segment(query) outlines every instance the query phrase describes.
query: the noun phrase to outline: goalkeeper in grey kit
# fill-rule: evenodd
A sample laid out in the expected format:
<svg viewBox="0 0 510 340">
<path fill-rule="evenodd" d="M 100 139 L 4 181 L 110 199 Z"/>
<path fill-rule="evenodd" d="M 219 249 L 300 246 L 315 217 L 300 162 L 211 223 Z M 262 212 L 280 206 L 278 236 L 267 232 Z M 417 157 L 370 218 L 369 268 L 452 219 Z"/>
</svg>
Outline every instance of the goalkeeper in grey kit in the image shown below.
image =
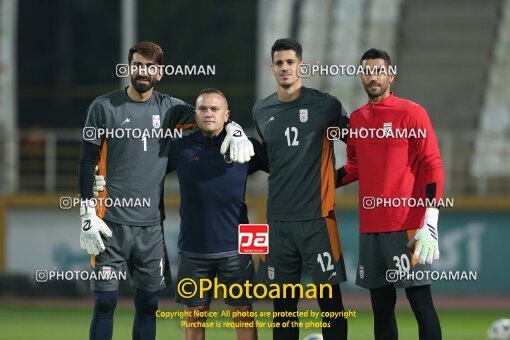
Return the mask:
<svg viewBox="0 0 510 340">
<path fill-rule="evenodd" d="M 331 297 L 318 297 L 320 312 L 337 313 L 344 311 L 340 287 L 340 283 L 347 280 L 335 213 L 335 174 L 332 142 L 327 137 L 328 127 L 346 128 L 348 124 L 348 119 L 341 103 L 336 97 L 302 85 L 298 72 L 302 59 L 303 47 L 294 39 L 277 39 L 271 49 L 272 72 L 277 86 L 276 92 L 256 103 L 253 109 L 253 116 L 258 134 L 267 148 L 269 171 L 267 215 L 270 247 L 268 255 L 262 255 L 258 270 L 258 279 L 267 284 L 295 284 L 300 282 L 303 266 L 309 272 L 315 284 L 331 284 L 332 292 Z M 273 303 L 275 315 L 274 322 L 297 325 L 298 297 L 289 292 L 286 296 L 274 299 Z M 347 320 L 340 318 L 323 317 L 322 334 L 326 340 L 347 339 Z M 273 339 L 278 340 L 299 340 L 299 327 L 273 327 Z"/>
</svg>

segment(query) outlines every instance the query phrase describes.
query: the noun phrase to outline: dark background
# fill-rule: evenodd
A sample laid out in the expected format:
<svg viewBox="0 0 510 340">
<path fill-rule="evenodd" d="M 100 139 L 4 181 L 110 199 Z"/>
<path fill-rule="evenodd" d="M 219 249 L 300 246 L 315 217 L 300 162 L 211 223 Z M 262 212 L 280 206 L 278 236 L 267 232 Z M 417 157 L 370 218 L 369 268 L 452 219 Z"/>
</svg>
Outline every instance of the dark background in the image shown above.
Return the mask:
<svg viewBox="0 0 510 340">
<path fill-rule="evenodd" d="M 125 61 L 120 59 L 120 1 L 83 0 L 79 1 L 53 0 L 24 0 L 19 2 L 18 43 L 18 58 L 19 128 L 81 128 L 85 120 L 87 107 L 95 97 L 119 89 L 120 83 L 115 74 L 115 65 Z M 138 2 L 138 32 L 137 41 L 151 40 L 161 45 L 164 52 L 164 64 L 181 65 L 216 65 L 216 74 L 212 76 L 165 76 L 155 89 L 193 104 L 199 90 L 208 87 L 215 87 L 224 92 L 229 101 L 232 118 L 242 124 L 251 124 L 251 109 L 254 102 L 256 27 L 256 2 L 228 0 L 220 1 L 193 1 L 193 7 L 186 1 L 151 0 Z M 128 51 L 123 51 L 126 59 Z"/>
</svg>

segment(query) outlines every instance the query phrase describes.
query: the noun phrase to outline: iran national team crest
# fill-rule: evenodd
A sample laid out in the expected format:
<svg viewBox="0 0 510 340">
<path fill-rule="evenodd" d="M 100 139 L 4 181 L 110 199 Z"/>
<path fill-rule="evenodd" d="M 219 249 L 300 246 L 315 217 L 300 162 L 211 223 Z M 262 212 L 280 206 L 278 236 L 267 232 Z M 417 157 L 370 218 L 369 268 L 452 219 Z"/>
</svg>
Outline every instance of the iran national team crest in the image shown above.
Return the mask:
<svg viewBox="0 0 510 340">
<path fill-rule="evenodd" d="M 390 137 L 392 134 L 392 122 L 385 122 L 383 125 L 384 136 L 386 137 Z"/>
<path fill-rule="evenodd" d="M 362 279 L 364 279 L 364 267 L 365 266 L 361 265 L 359 267 L 359 277 Z"/>
<path fill-rule="evenodd" d="M 275 273 L 274 271 L 274 267 L 270 266 L 268 266 L 268 277 L 270 280 L 274 280 Z"/>
<path fill-rule="evenodd" d="M 307 122 L 308 118 L 308 109 L 300 109 L 299 112 L 299 116 L 300 120 L 302 123 Z"/>
<path fill-rule="evenodd" d="M 153 128 L 160 128 L 160 116 L 158 115 L 153 115 L 152 118 L 152 122 Z"/>
<path fill-rule="evenodd" d="M 103 280 L 110 280 L 112 275 L 112 268 L 108 266 L 103 266 L 102 269 L 102 276 Z"/>
</svg>

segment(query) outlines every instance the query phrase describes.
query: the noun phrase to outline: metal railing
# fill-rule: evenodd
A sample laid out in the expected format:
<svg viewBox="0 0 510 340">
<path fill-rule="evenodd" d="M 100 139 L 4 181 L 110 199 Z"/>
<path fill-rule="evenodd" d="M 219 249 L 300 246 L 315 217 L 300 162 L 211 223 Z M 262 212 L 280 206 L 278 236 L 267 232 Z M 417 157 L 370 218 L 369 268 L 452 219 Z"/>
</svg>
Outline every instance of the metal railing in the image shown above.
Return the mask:
<svg viewBox="0 0 510 340">
<path fill-rule="evenodd" d="M 78 184 L 77 175 L 80 153 L 81 129 L 37 130 L 22 130 L 17 134 L 12 133 L 0 136 L 0 192 L 44 192 L 48 193 L 63 192 L 76 192 Z M 497 194 L 510 194 L 510 171 L 491 169 L 487 175 L 473 174 L 471 170 L 474 159 L 474 150 L 476 142 L 481 138 L 479 132 L 471 131 L 454 132 L 450 131 L 437 131 L 445 172 L 445 193 L 454 194 L 482 195 Z M 15 138 L 18 154 L 15 162 L 6 160 L 7 149 L 9 138 Z M 175 177 L 171 177 L 167 184 L 171 188 L 177 188 Z M 506 153 L 507 160 L 502 160 L 501 164 L 510 164 L 510 153 Z M 13 190 L 7 190 L 10 186 L 13 177 L 16 184 Z M 355 187 L 351 188 L 347 187 L 345 191 L 349 193 L 357 191 Z M 257 186 L 248 185 L 248 191 L 256 190 Z M 504 138 L 510 142 L 510 136 L 505 134 Z M 260 181 L 265 181 L 265 176 L 259 176 Z M 495 135 L 485 136 L 494 139 Z"/>
</svg>

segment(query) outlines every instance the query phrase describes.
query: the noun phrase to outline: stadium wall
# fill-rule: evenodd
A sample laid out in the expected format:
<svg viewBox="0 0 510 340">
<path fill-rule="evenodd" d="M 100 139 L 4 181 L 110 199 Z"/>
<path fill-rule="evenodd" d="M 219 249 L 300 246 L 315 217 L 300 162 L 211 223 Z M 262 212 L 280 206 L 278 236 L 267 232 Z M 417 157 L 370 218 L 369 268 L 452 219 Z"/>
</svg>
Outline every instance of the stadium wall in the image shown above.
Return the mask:
<svg viewBox="0 0 510 340">
<path fill-rule="evenodd" d="M 475 272 L 477 277 L 475 281 L 439 281 L 434 284 L 434 291 L 452 294 L 461 293 L 489 294 L 510 292 L 510 277 L 498 253 L 507 246 L 507 241 L 510 237 L 508 222 L 510 218 L 510 197 L 462 197 L 454 197 L 454 207 L 443 209 L 439 219 L 441 260 L 436 262 L 433 269 L 439 271 L 458 271 Z M 78 208 L 66 210 L 59 209 L 59 195 L 13 195 L 0 198 L 0 273 L 10 275 L 24 275 L 34 277 L 35 270 L 85 270 L 89 268 L 89 256 L 79 247 Z M 358 236 L 357 197 L 337 196 L 337 215 L 346 267 L 350 279 L 345 285 L 346 290 L 355 291 L 359 289 L 354 284 L 355 274 L 357 267 Z M 166 206 L 165 236 L 171 260 L 172 272 L 176 274 L 178 256 L 176 246 L 179 229 L 178 209 L 179 205 L 179 197 L 166 197 Z M 247 201 L 250 211 L 250 222 L 265 223 L 265 196 L 248 196 Z"/>
</svg>

